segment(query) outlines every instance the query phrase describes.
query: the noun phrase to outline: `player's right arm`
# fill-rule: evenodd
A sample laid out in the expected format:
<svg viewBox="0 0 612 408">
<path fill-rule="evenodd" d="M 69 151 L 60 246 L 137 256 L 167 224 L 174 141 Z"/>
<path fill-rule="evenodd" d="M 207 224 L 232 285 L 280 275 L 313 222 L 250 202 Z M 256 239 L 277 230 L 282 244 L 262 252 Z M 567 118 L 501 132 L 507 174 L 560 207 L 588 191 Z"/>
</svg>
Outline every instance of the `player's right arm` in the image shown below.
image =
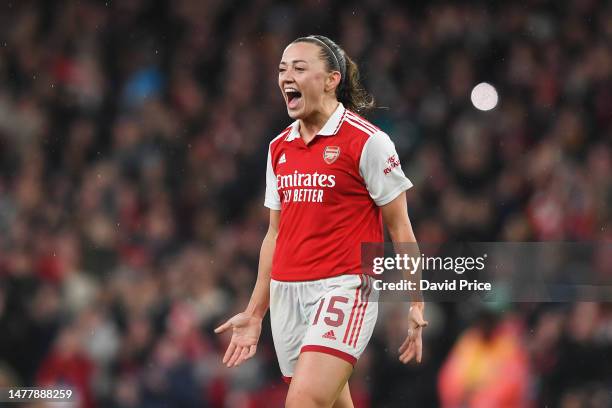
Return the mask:
<svg viewBox="0 0 612 408">
<path fill-rule="evenodd" d="M 261 319 L 264 317 L 269 306 L 270 284 L 270 278 L 272 266 L 272 262 L 278 233 L 280 218 L 280 210 L 270 210 L 270 217 L 268 229 L 261 246 L 258 270 L 258 278 L 249 303 L 245 312 Z"/>
<path fill-rule="evenodd" d="M 270 295 L 270 284 L 272 264 L 279 229 L 281 209 L 281 202 L 277 187 L 277 178 L 272 163 L 272 144 L 284 134 L 281 134 L 270 143 L 270 147 L 268 151 L 266 171 L 266 185 L 264 205 L 270 209 L 269 226 L 261 247 L 258 270 L 258 277 L 249 302 L 244 312 L 237 314 L 216 329 L 215 333 L 221 333 L 232 328 L 232 338 L 223 359 L 223 363 L 230 367 L 237 366 L 254 355 L 260 335 L 262 321 L 269 307 Z"/>
<path fill-rule="evenodd" d="M 269 226 L 261 246 L 257 280 L 249 302 L 244 312 L 237 314 L 216 329 L 214 333 L 221 333 L 231 328 L 233 331 L 231 340 L 223 359 L 223 363 L 230 367 L 237 366 L 255 354 L 261 331 L 262 320 L 268 310 L 270 297 L 270 278 L 273 258 L 280 221 L 280 211 L 271 208 Z"/>
</svg>

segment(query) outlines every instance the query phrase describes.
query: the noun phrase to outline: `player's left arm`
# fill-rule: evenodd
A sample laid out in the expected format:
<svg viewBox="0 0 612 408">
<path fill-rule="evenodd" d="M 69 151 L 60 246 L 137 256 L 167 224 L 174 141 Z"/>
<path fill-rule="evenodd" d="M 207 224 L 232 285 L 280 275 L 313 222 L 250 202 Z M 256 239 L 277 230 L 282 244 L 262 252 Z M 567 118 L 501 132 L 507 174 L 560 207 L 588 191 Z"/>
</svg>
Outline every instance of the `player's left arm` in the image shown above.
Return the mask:
<svg viewBox="0 0 612 408">
<path fill-rule="evenodd" d="M 395 245 L 396 252 L 403 252 L 407 251 L 411 252 L 410 256 L 419 255 L 418 247 L 416 244 L 416 240 L 408 214 L 406 199 L 406 193 L 402 192 L 394 199 L 388 203 L 380 207 L 381 209 L 383 220 L 388 230 L 391 239 Z M 409 314 L 409 325 L 407 337 L 399 349 L 400 354 L 399 358 L 403 363 L 407 363 L 415 357 L 417 362 L 421 362 L 422 354 L 422 329 L 429 323 L 423 319 L 424 309 L 424 302 L 418 299 L 411 302 Z M 415 275 L 411 276 L 411 279 L 420 278 L 420 271 Z M 414 245 L 402 245 L 400 244 L 414 243 Z"/>
<path fill-rule="evenodd" d="M 406 255 L 417 258 L 420 254 L 408 215 L 405 191 L 413 186 L 403 172 L 395 146 L 389 136 L 382 131 L 378 131 L 369 137 L 363 147 L 359 163 L 359 170 L 368 191 L 375 204 L 381 209 L 384 222 L 387 227 L 394 245 L 395 252 L 399 255 Z M 422 328 L 428 324 L 423 318 L 424 304 L 421 300 L 419 291 L 411 295 L 417 295 L 410 307 L 409 318 L 408 336 L 400 348 L 400 360 L 405 364 L 415 357 L 417 362 L 421 362 L 422 350 Z M 420 281 L 420 269 L 411 273 L 405 270 L 405 277 L 413 281 Z"/>
</svg>

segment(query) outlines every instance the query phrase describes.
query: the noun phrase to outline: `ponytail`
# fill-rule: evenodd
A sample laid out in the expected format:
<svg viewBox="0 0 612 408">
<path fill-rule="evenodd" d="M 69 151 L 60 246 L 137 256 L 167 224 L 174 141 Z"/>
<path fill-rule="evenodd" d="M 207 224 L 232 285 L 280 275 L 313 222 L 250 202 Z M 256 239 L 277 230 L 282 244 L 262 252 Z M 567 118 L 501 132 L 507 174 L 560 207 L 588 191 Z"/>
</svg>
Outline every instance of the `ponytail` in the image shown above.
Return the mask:
<svg viewBox="0 0 612 408">
<path fill-rule="evenodd" d="M 360 81 L 360 74 L 357 64 L 347 55 L 345 55 L 346 63 L 346 77 L 341 87 L 339 86 L 336 92 L 339 101 L 348 109 L 357 113 L 362 113 L 373 109 L 375 106 L 374 98 L 365 90 Z"/>
</svg>

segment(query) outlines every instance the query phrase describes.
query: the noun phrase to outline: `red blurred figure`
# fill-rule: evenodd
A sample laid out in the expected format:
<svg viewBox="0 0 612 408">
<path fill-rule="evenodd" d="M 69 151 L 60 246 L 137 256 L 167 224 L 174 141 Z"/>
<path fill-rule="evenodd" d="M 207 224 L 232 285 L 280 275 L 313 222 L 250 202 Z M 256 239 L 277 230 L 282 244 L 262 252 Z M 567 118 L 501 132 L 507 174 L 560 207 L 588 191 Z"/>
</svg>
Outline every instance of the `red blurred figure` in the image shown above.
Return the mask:
<svg viewBox="0 0 612 408">
<path fill-rule="evenodd" d="M 87 356 L 82 349 L 80 335 L 78 331 L 73 327 L 68 327 L 60 333 L 54 346 L 50 353 L 43 361 L 37 375 L 37 383 L 39 387 L 71 388 L 73 392 L 73 399 L 78 402 L 78 406 L 82 408 L 94 408 L 95 406 L 90 386 L 95 367 L 93 363 Z"/>
<path fill-rule="evenodd" d="M 520 325 L 512 318 L 500 319 L 491 312 L 485 312 L 477 326 L 469 329 L 463 334 L 455 345 L 440 372 L 438 384 L 441 406 L 448 408 L 462 407 L 481 408 L 487 407 L 504 408 L 530 407 L 528 391 L 530 376 L 527 352 L 520 339 Z"/>
</svg>

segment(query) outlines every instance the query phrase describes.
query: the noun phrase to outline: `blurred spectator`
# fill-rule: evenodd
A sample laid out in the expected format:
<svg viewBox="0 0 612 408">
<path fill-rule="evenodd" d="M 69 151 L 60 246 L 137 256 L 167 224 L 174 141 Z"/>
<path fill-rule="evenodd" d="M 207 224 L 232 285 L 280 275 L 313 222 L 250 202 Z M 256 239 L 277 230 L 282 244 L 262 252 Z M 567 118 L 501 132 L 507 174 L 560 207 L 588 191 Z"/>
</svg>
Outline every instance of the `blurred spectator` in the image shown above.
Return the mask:
<svg viewBox="0 0 612 408">
<path fill-rule="evenodd" d="M 92 389 L 92 382 L 94 371 L 94 364 L 85 354 L 82 343 L 84 339 L 78 328 L 70 326 L 61 330 L 54 345 L 49 355 L 42 362 L 38 374 L 37 384 L 42 387 L 67 388 L 71 388 L 75 394 L 79 405 L 88 408 L 95 406 Z"/>
<path fill-rule="evenodd" d="M 493 311 L 484 311 L 474 326 L 463 333 L 451 351 L 439 374 L 439 387 L 441 406 L 446 407 L 525 407 L 530 406 L 530 384 L 528 355 L 520 339 L 522 335 L 519 323 L 510 317 L 497 316 Z"/>
</svg>

